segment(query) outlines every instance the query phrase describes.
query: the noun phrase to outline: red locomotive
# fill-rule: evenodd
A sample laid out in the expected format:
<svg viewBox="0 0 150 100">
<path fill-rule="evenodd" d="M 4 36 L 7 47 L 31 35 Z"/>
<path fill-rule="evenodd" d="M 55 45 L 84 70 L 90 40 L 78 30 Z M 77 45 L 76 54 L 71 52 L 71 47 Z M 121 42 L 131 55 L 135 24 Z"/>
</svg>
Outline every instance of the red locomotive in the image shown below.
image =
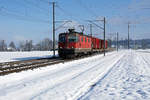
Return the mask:
<svg viewBox="0 0 150 100">
<path fill-rule="evenodd" d="M 104 44 L 104 40 L 103 40 L 93 37 L 87 35 L 83 35 L 85 34 L 79 32 L 75 32 L 74 29 L 69 29 L 69 32 L 59 34 L 58 52 L 60 57 L 67 58 L 69 58 L 77 56 L 86 54 L 90 54 L 94 52 L 99 52 L 103 51 L 104 47 L 103 42 Z M 107 49 L 107 40 L 105 43 L 105 49 Z"/>
</svg>

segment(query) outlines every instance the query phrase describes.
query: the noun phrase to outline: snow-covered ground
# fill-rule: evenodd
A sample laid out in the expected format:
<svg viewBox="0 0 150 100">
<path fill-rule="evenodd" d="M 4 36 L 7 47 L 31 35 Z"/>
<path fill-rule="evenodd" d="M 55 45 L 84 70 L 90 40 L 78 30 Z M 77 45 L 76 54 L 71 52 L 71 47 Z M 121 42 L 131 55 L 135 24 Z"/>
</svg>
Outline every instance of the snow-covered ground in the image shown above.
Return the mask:
<svg viewBox="0 0 150 100">
<path fill-rule="evenodd" d="M 142 52 L 149 53 L 150 53 L 150 49 L 140 49 L 136 51 Z"/>
<path fill-rule="evenodd" d="M 52 51 L 32 51 L 30 52 L 0 52 L 0 62 L 4 62 L 17 61 L 26 60 L 33 59 L 37 59 L 41 58 L 50 57 L 54 54 L 53 53 Z M 57 55 L 57 52 L 56 53 Z"/>
<path fill-rule="evenodd" d="M 99 55 L 88 58 L 83 59 L 65 63 L 57 64 L 52 66 L 48 66 L 44 68 L 26 71 L 18 73 L 14 73 L 9 75 L 4 76 L 0 76 L 0 100 L 150 100 L 150 53 L 137 51 L 120 51 L 118 52 L 112 52 L 108 53 L 104 58 L 103 55 Z"/>
<path fill-rule="evenodd" d="M 99 100 L 100 98 L 103 100 L 150 100 L 150 51 L 149 53 L 144 51 L 144 52 L 141 52 L 141 50 L 139 51 L 131 51 L 126 53 L 124 57 L 117 62 L 116 65 L 114 65 L 112 70 L 106 75 L 102 78 L 86 93 L 79 99 L 82 100 Z"/>
</svg>

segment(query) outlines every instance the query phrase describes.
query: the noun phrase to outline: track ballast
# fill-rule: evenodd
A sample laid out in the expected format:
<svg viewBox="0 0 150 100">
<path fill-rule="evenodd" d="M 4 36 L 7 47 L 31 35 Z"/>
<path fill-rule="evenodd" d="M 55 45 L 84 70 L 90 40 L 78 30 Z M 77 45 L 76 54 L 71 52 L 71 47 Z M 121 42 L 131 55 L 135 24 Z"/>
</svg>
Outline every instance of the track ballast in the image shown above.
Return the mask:
<svg viewBox="0 0 150 100">
<path fill-rule="evenodd" d="M 52 65 L 60 63 L 64 63 L 70 61 L 81 59 L 87 57 L 93 56 L 98 54 L 99 53 L 95 53 L 91 55 L 82 55 L 82 56 L 70 59 L 65 59 L 58 57 L 46 58 L 36 59 L 30 60 L 20 61 L 8 62 L 0 63 L 0 76 L 6 75 L 11 73 L 15 73 L 28 70 L 32 70 L 36 68 L 44 67 L 50 65 Z M 109 52 L 112 51 L 114 50 L 109 50 Z M 100 53 L 102 53 L 101 51 Z"/>
<path fill-rule="evenodd" d="M 65 62 L 64 61 L 64 60 L 58 57 L 54 58 L 51 58 L 37 59 L 23 61 L 19 61 L 9 62 L 0 63 L 0 76 L 9 74 L 11 73 L 23 71 L 31 69 L 31 70 L 36 68 L 43 67 L 50 65 L 61 63 Z"/>
</svg>

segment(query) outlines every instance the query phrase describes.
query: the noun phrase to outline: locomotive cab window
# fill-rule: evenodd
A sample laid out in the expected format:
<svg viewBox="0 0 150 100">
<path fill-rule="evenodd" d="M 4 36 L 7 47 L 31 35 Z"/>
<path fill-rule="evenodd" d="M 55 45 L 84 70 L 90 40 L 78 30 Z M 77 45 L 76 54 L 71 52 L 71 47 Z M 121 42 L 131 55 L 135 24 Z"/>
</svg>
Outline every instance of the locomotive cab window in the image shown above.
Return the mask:
<svg viewBox="0 0 150 100">
<path fill-rule="evenodd" d="M 68 41 L 71 42 L 78 42 L 79 38 L 77 36 L 73 35 L 69 35 L 68 37 Z"/>
<path fill-rule="evenodd" d="M 59 38 L 59 42 L 65 42 L 66 40 L 66 36 L 64 35 L 60 35 Z"/>
</svg>

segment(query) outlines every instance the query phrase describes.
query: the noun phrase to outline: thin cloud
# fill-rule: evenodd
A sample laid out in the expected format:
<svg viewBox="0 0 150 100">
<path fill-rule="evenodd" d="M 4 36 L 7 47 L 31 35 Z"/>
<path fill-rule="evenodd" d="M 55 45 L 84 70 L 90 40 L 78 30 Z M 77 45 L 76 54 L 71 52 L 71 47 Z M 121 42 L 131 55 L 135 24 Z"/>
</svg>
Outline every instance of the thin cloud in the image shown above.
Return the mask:
<svg viewBox="0 0 150 100">
<path fill-rule="evenodd" d="M 131 4 L 129 5 L 128 9 L 132 11 L 136 11 L 139 10 L 137 11 L 145 9 L 150 9 L 150 0 L 136 0 Z"/>
<path fill-rule="evenodd" d="M 109 18 L 107 21 L 108 24 L 119 25 L 124 24 L 128 22 L 125 17 L 114 16 L 116 17 Z"/>
</svg>

